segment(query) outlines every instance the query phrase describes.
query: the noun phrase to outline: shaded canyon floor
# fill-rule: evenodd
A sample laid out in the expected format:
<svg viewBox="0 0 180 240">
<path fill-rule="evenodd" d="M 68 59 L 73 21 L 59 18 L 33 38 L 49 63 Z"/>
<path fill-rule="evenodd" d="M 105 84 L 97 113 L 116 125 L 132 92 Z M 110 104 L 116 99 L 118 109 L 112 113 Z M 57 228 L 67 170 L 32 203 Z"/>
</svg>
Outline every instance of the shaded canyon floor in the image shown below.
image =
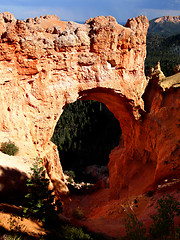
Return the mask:
<svg viewBox="0 0 180 240">
<path fill-rule="evenodd" d="M 148 231 L 152 222 L 150 216 L 156 213 L 156 208 L 157 200 L 166 195 L 169 194 L 180 200 L 180 191 L 176 189 L 180 189 L 180 181 L 176 179 L 169 181 L 167 180 L 160 185 L 158 185 L 154 192 L 150 192 L 130 197 L 131 198 L 125 199 L 113 200 L 109 201 L 109 188 L 101 189 L 93 193 L 88 194 L 84 195 L 72 195 L 68 200 L 64 202 L 64 212 L 65 216 L 69 218 L 71 223 L 76 226 L 85 226 L 90 231 L 98 233 L 102 233 L 110 237 L 115 238 L 125 235 L 125 231 L 124 220 L 128 213 L 134 212 L 139 220 L 143 222 Z M 78 209 L 80 214 L 82 214 L 82 220 L 72 216 L 74 211 Z M 176 224 L 180 223 L 180 219 L 176 219 Z"/>
<path fill-rule="evenodd" d="M 157 189 L 153 192 L 146 193 L 136 196 L 132 196 L 130 199 L 114 200 L 109 201 L 109 188 L 101 189 L 95 192 L 83 195 L 74 195 L 64 200 L 63 211 L 62 215 L 74 226 L 79 227 L 84 227 L 90 232 L 94 232 L 97 234 L 102 234 L 108 238 L 106 239 L 116 239 L 120 237 L 125 235 L 124 219 L 125 219 L 128 213 L 134 212 L 139 220 L 142 221 L 148 232 L 151 224 L 152 224 L 152 219 L 149 217 L 157 212 L 155 208 L 158 199 L 165 195 L 170 194 L 176 198 L 176 199 L 180 200 L 180 191 L 176 189 L 180 189 L 180 180 L 175 179 L 171 181 L 166 181 L 162 184 L 157 186 Z M 45 230 L 43 229 L 42 224 L 35 221 L 25 219 L 21 220 L 13 217 L 13 213 L 17 214 L 21 212 L 21 207 L 17 207 L 14 205 L 0 204 L 0 235 L 3 229 L 4 234 L 11 231 L 12 227 L 12 220 L 14 219 L 18 223 L 19 229 L 25 235 L 33 237 L 32 239 L 38 239 L 42 236 L 46 234 Z M 72 215 L 73 211 L 79 209 L 79 212 L 83 214 L 80 219 Z M 175 219 L 175 225 L 180 224 L 180 218 Z"/>
</svg>

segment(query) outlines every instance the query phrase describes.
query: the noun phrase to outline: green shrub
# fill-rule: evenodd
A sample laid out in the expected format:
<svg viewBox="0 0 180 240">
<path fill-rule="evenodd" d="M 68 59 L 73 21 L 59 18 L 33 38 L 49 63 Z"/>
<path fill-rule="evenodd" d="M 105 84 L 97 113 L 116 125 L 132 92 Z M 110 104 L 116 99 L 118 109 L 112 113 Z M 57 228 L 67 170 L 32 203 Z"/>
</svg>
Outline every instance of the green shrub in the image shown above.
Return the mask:
<svg viewBox="0 0 180 240">
<path fill-rule="evenodd" d="M 153 223 L 150 230 L 150 233 L 154 240 L 155 239 L 164 239 L 169 236 L 171 240 L 172 239 L 175 239 L 176 231 L 175 232 L 174 221 L 174 217 L 180 215 L 180 204 L 173 196 L 169 195 L 167 195 L 157 201 L 157 211 L 158 211 L 156 215 L 150 217 L 153 219 Z"/>
<path fill-rule="evenodd" d="M 71 170 L 68 170 L 64 171 L 65 174 L 74 179 L 75 178 L 75 174 L 74 171 Z"/>
<path fill-rule="evenodd" d="M 16 233 L 17 234 L 10 234 L 12 235 L 8 234 L 7 236 L 7 234 L 2 236 L 4 237 L 0 239 L 7 240 L 23 240 L 24 238 L 23 239 L 21 235 Z"/>
<path fill-rule="evenodd" d="M 175 240 L 176 240 L 180 239 L 180 224 L 176 227 L 175 232 Z"/>
<path fill-rule="evenodd" d="M 83 217 L 84 219 L 84 214 L 81 208 L 77 207 L 78 208 L 73 209 L 72 213 L 72 217 L 76 219 L 81 220 Z"/>
<path fill-rule="evenodd" d="M 146 229 L 143 225 L 143 223 L 138 220 L 135 214 L 131 213 L 128 213 L 127 216 L 126 220 L 125 218 L 125 223 L 126 235 L 125 239 L 130 240 L 146 240 L 147 238 L 145 234 L 146 234 Z"/>
<path fill-rule="evenodd" d="M 75 179 L 75 175 L 74 171 L 70 170 L 67 170 L 63 172 L 68 176 L 69 176 L 68 181 L 71 183 L 73 183 L 74 177 Z"/>
<path fill-rule="evenodd" d="M 2 152 L 9 155 L 13 155 L 14 156 L 18 151 L 19 150 L 17 146 L 16 146 L 14 142 L 8 141 L 10 142 L 5 142 L 1 143 L 1 150 L 0 148 L 1 152 Z"/>
<path fill-rule="evenodd" d="M 60 213 L 62 211 L 61 204 L 60 202 L 56 201 L 57 202 L 54 201 L 55 195 L 53 194 L 53 190 L 48 190 L 49 184 L 49 179 L 45 179 L 45 170 L 40 159 L 37 158 L 31 169 L 32 170 L 31 177 L 31 178 L 27 180 L 27 193 L 25 197 L 26 200 L 24 206 L 24 217 L 29 218 L 33 218 L 43 222 L 43 223 L 45 227 L 49 224 L 53 224 L 53 222 L 57 221 L 57 213 L 56 209 L 58 209 Z"/>
<path fill-rule="evenodd" d="M 85 233 L 84 232 L 82 229 L 83 228 L 79 228 L 68 226 L 69 225 L 65 226 L 62 228 L 63 232 L 63 239 L 66 240 L 66 239 L 69 240 L 93 240 L 90 236 L 89 234 Z"/>
</svg>

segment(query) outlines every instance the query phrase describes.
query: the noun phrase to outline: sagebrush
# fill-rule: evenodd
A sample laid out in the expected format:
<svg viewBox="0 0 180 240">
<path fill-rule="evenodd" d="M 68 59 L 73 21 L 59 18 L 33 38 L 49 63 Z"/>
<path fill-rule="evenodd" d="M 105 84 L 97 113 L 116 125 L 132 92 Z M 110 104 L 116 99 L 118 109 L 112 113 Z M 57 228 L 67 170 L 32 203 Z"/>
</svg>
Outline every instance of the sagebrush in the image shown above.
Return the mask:
<svg viewBox="0 0 180 240">
<path fill-rule="evenodd" d="M 19 149 L 15 144 L 14 142 L 10 141 L 6 142 L 1 143 L 1 149 L 0 147 L 1 152 L 2 152 L 6 154 L 14 156 L 19 150 Z"/>
<path fill-rule="evenodd" d="M 49 190 L 49 183 L 50 183 L 49 179 L 45 178 L 45 170 L 43 166 L 42 165 L 42 160 L 37 158 L 31 169 L 31 178 L 27 180 L 27 193 L 25 196 L 26 202 L 25 200 L 24 209 L 24 216 L 27 218 L 33 218 L 42 222 L 46 226 L 53 223 L 57 218 L 57 213 L 62 211 L 61 204 L 59 201 L 55 201 L 55 199 L 54 190 Z"/>
</svg>

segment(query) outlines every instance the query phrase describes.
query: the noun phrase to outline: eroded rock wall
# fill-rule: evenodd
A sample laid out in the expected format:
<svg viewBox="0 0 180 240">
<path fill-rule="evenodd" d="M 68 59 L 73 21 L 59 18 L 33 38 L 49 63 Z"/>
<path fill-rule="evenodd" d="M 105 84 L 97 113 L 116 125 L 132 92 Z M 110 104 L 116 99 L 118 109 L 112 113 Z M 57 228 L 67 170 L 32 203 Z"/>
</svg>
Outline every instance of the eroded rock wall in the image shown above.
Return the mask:
<svg viewBox="0 0 180 240">
<path fill-rule="evenodd" d="M 0 141 L 13 140 L 19 147 L 19 156 L 34 157 L 39 156 L 43 158 L 50 178 L 58 195 L 68 191 L 64 183 L 64 178 L 58 155 L 56 146 L 50 141 L 56 124 L 62 112 L 65 105 L 78 99 L 93 99 L 105 103 L 119 121 L 122 129 L 122 138 L 118 147 L 112 151 L 109 162 L 111 198 L 118 198 L 122 189 L 130 193 L 141 191 L 153 184 L 160 172 L 163 155 L 163 150 L 157 155 L 160 140 L 163 142 L 164 132 L 162 126 L 167 129 L 166 123 L 156 117 L 165 102 L 163 94 L 158 92 L 153 102 L 157 101 L 149 113 L 144 111 L 144 103 L 142 96 L 148 83 L 144 73 L 144 62 L 146 54 L 146 35 L 148 27 L 148 21 L 146 17 L 141 16 L 135 19 L 129 19 L 125 27 L 119 25 L 113 17 L 98 17 L 87 20 L 85 24 L 79 24 L 72 22 L 62 22 L 55 16 L 47 16 L 24 21 L 16 20 L 12 14 L 4 13 L 0 15 L 0 95 L 1 107 L 0 130 Z M 168 108 L 166 110 L 171 118 Z"/>
</svg>

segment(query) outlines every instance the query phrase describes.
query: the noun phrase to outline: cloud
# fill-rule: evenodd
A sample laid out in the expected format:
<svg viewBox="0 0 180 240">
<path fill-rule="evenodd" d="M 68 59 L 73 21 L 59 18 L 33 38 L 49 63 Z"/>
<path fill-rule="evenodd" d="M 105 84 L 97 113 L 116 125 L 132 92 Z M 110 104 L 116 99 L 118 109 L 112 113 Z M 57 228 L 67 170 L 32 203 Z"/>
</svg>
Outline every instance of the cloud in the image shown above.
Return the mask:
<svg viewBox="0 0 180 240">
<path fill-rule="evenodd" d="M 24 19 L 31 17 L 39 16 L 49 14 L 56 14 L 60 19 L 65 20 L 80 21 L 84 21 L 89 18 L 101 15 L 105 16 L 110 15 L 114 16 L 118 20 L 116 21 L 125 22 L 129 18 L 136 17 L 140 15 L 146 15 L 149 20 L 160 16 L 169 15 L 180 15 L 180 7 L 180 0 L 167 0 L 163 1 L 151 0 L 146 1 L 142 0 L 78 0 L 39 0 L 33 0 L 29 1 L 25 0 L 0 0 L 0 12 L 8 11 L 14 14 L 15 18 Z"/>
<path fill-rule="evenodd" d="M 13 14 L 14 14 L 15 18 L 22 19 L 26 19 L 30 17 L 33 18 L 37 16 L 38 17 L 42 16 L 41 15 L 45 16 L 47 14 L 53 15 L 56 14 L 60 19 L 65 20 L 73 20 L 76 18 L 76 14 L 70 9 L 63 8 L 57 7 L 58 8 L 36 7 L 17 6 L 12 6 L 0 5 L 0 12 L 4 12 L 7 11 Z"/>
<path fill-rule="evenodd" d="M 94 4 L 89 5 L 89 1 L 86 1 L 82 0 L 83 4 L 79 5 L 79 1 L 77 5 L 72 2 L 72 0 L 67 0 L 64 5 L 59 4 L 58 3 L 56 7 L 52 6 L 45 6 L 47 5 L 46 0 L 44 5 L 40 6 L 35 6 L 31 1 L 32 5 L 33 6 L 25 6 L 21 4 L 22 0 L 19 0 L 17 5 L 10 5 L 10 1 L 8 1 L 8 5 L 6 4 L 2 5 L 2 3 L 0 3 L 0 12 L 4 12 L 6 11 L 11 13 L 14 14 L 15 18 L 22 19 L 26 19 L 30 17 L 33 18 L 37 16 L 38 17 L 42 15 L 51 14 L 51 15 L 55 14 L 62 20 L 83 21 L 87 20 L 87 19 L 101 15 L 113 15 L 113 11 L 111 11 L 111 9 L 107 3 L 107 5 L 103 7 L 99 4 L 101 3 L 96 0 L 93 0 Z M 39 1 L 38 4 L 40 4 Z"/>
</svg>

